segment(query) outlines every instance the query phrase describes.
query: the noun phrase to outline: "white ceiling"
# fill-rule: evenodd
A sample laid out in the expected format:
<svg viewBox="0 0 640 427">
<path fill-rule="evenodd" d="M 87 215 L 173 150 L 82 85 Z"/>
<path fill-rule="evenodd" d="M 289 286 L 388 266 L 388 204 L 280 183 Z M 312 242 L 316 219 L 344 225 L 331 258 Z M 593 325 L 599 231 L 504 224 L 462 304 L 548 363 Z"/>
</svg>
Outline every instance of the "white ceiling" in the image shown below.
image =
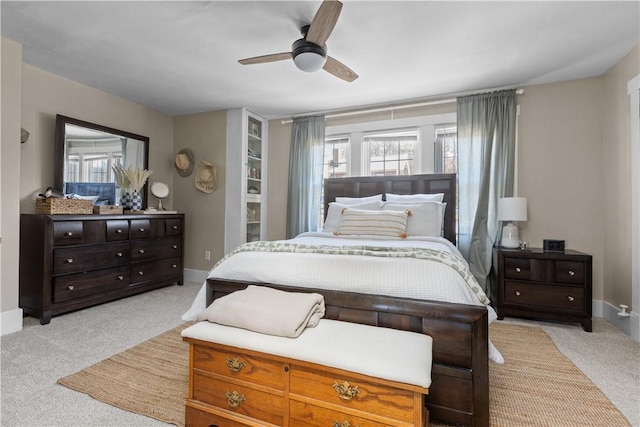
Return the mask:
<svg viewBox="0 0 640 427">
<path fill-rule="evenodd" d="M 349 84 L 325 72 L 303 73 L 290 60 L 256 65 L 239 65 L 237 59 L 291 50 L 291 43 L 300 37 L 299 26 L 310 23 L 321 1 L 229 1 L 225 2 L 163 1 L 117 2 L 1 1 L 1 34 L 23 44 L 23 62 L 172 115 L 179 115 L 245 106 L 269 119 L 303 113 L 391 103 L 400 100 L 427 99 L 441 95 L 536 84 L 602 75 L 640 42 L 640 2 L 549 1 L 545 2 L 371 1 L 346 0 L 336 27 L 327 42 L 329 54 L 354 70 L 361 77 Z"/>
</svg>

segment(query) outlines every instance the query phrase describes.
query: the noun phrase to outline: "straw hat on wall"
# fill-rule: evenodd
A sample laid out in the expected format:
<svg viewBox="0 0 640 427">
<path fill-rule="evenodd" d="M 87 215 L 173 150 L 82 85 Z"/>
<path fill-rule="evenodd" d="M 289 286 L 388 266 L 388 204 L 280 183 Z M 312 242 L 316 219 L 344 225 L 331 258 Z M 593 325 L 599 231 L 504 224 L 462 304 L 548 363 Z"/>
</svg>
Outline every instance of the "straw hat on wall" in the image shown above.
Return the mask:
<svg viewBox="0 0 640 427">
<path fill-rule="evenodd" d="M 206 193 L 211 193 L 217 189 L 217 174 L 216 167 L 212 163 L 203 160 L 199 164 L 196 170 L 195 177 L 195 187 L 199 190 Z"/>
<path fill-rule="evenodd" d="M 177 171 L 180 176 L 186 177 L 190 175 L 193 171 L 194 167 L 194 158 L 193 154 L 191 150 L 186 148 L 179 151 L 175 159 L 175 166 Z"/>
</svg>

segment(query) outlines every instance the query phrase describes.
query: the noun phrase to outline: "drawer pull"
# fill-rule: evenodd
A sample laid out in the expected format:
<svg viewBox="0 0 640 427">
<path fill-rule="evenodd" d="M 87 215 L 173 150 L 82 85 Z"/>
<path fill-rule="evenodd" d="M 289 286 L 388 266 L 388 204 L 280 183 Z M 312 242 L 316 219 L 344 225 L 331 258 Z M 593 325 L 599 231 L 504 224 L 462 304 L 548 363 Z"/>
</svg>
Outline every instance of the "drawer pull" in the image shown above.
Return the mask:
<svg viewBox="0 0 640 427">
<path fill-rule="evenodd" d="M 71 291 L 73 291 L 75 287 L 74 285 L 70 285 L 66 287 L 68 288 L 67 289 Z"/>
<path fill-rule="evenodd" d="M 120 229 L 116 229 L 115 232 L 117 234 L 122 234 L 122 230 Z"/>
<path fill-rule="evenodd" d="M 123 255 L 123 253 L 121 252 L 117 252 L 116 255 L 118 257 L 122 257 Z"/>
<path fill-rule="evenodd" d="M 179 247 L 175 244 L 173 245 L 172 246 L 173 249 L 177 249 Z"/>
<path fill-rule="evenodd" d="M 568 273 L 569 275 L 570 276 L 575 276 L 575 272 L 571 270 L 570 269 Z"/>
<path fill-rule="evenodd" d="M 574 297 L 570 296 L 567 297 L 569 301 L 573 302 L 575 299 Z"/>
<path fill-rule="evenodd" d="M 69 237 L 73 236 L 73 232 L 69 231 L 66 231 L 64 235 Z"/>
<path fill-rule="evenodd" d="M 234 356 L 233 359 L 226 358 L 226 363 L 230 371 L 235 372 L 239 372 L 242 368 L 246 366 L 246 362 L 239 360 L 237 356 Z"/>
<path fill-rule="evenodd" d="M 333 427 L 351 427 L 351 426 L 350 422 L 346 420 L 342 423 L 339 422 L 334 420 Z"/>
<path fill-rule="evenodd" d="M 224 394 L 227 399 L 228 405 L 233 408 L 236 408 L 244 402 L 246 401 L 246 399 L 244 395 L 237 392 L 238 391 L 234 391 L 232 392 L 228 391 Z"/>
<path fill-rule="evenodd" d="M 173 230 L 177 230 L 178 228 L 178 226 L 177 225 L 173 225 L 172 228 Z"/>
<path fill-rule="evenodd" d="M 340 399 L 349 401 L 356 397 L 359 392 L 358 386 L 353 387 L 346 381 L 341 384 L 340 385 L 336 380 L 332 386 L 337 393 Z"/>
<path fill-rule="evenodd" d="M 143 249 L 139 249 L 138 252 L 140 254 L 144 254 L 145 252 L 145 250 Z"/>
<path fill-rule="evenodd" d="M 144 274 L 144 272 L 143 271 L 139 271 L 138 274 L 139 276 L 143 276 Z"/>
<path fill-rule="evenodd" d="M 118 280 L 122 281 L 123 279 L 124 281 L 124 277 L 123 275 L 119 275 L 117 276 Z"/>
<path fill-rule="evenodd" d="M 143 232 L 146 230 L 143 228 L 139 228 L 138 230 L 139 232 Z"/>
<path fill-rule="evenodd" d="M 520 296 L 521 294 L 522 293 L 518 290 L 516 290 L 515 293 L 516 296 Z"/>
<path fill-rule="evenodd" d="M 172 268 L 177 268 L 177 264 L 172 264 Z"/>
<path fill-rule="evenodd" d="M 69 258 L 64 261 L 69 264 L 70 264 L 74 262 L 75 261 L 71 258 Z"/>
<path fill-rule="evenodd" d="M 520 267 L 516 267 L 515 270 L 518 274 L 519 273 L 521 272 L 521 268 Z"/>
</svg>

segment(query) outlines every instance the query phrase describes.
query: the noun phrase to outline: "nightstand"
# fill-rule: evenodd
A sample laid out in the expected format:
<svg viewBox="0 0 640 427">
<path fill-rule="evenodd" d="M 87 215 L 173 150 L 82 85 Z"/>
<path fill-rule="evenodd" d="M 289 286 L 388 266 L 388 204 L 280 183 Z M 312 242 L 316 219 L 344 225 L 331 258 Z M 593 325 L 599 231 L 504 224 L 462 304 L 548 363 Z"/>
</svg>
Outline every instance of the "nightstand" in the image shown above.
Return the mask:
<svg viewBox="0 0 640 427">
<path fill-rule="evenodd" d="M 524 250 L 495 247 L 493 251 L 493 260 L 490 278 L 490 297 L 500 320 L 506 316 L 576 323 L 580 323 L 585 331 L 592 332 L 592 256 L 587 254 L 572 250 L 561 252 L 552 252 L 534 248 Z"/>
</svg>

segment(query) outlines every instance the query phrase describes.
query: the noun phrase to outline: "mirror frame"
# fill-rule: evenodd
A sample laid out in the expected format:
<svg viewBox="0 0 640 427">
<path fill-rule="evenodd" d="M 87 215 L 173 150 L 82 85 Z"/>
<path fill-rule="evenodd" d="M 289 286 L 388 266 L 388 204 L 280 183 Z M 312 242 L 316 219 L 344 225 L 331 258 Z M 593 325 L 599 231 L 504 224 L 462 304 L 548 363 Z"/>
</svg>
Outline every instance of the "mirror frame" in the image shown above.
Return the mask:
<svg viewBox="0 0 640 427">
<path fill-rule="evenodd" d="M 56 117 L 55 140 L 54 161 L 54 184 L 53 188 L 58 191 L 64 192 L 64 163 L 66 134 L 65 130 L 67 124 L 70 124 L 94 130 L 138 140 L 144 143 L 144 169 L 149 169 L 149 137 L 144 136 L 77 119 L 57 114 Z M 142 210 L 147 209 L 148 179 L 141 192 L 142 200 Z"/>
</svg>

